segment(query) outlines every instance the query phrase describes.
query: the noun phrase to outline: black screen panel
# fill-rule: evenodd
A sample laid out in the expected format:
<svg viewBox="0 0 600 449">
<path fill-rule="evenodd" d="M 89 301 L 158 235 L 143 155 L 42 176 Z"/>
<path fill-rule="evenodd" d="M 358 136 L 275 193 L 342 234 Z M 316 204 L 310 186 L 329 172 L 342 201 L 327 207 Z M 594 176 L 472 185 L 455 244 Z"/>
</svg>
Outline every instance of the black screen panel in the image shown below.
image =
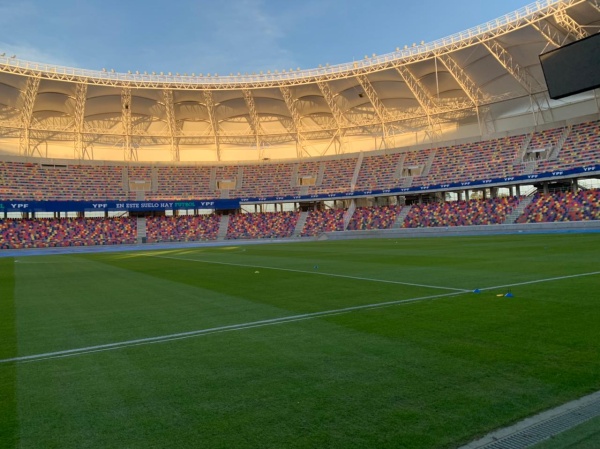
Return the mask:
<svg viewBox="0 0 600 449">
<path fill-rule="evenodd" d="M 551 99 L 557 99 L 596 88 L 600 86 L 600 34 L 596 34 L 551 51 L 539 56 L 550 97 Z"/>
</svg>

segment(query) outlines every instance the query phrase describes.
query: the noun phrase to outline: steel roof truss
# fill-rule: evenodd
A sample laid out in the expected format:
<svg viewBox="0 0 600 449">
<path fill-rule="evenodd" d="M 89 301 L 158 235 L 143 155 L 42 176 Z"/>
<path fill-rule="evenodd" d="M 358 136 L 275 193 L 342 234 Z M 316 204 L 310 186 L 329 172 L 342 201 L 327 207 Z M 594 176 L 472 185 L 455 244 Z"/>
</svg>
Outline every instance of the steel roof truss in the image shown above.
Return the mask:
<svg viewBox="0 0 600 449">
<path fill-rule="evenodd" d="M 297 153 L 298 157 L 302 157 L 304 155 L 309 155 L 308 148 L 308 143 L 303 135 L 302 120 L 289 86 L 280 86 L 280 90 L 281 92 L 287 107 L 290 112 L 295 131 L 297 144 Z"/>
<path fill-rule="evenodd" d="M 572 18 L 568 15 L 564 9 L 555 12 L 554 17 L 558 24 L 570 34 L 574 36 L 576 40 L 584 38 L 588 36 L 588 33 Z"/>
<path fill-rule="evenodd" d="M 557 48 L 564 44 L 566 39 L 563 35 L 556 30 L 556 28 L 551 25 L 545 20 L 542 20 L 532 24 L 533 27 L 540 32 L 541 35 L 552 45 Z"/>
<path fill-rule="evenodd" d="M 374 88 L 368 79 L 366 75 L 357 75 L 356 78 L 359 82 L 372 105 L 375 113 L 379 119 L 382 132 L 382 138 L 384 146 L 391 149 L 394 146 L 393 141 L 393 135 L 390 134 L 388 127 L 388 123 L 394 120 L 383 104 Z"/>
<path fill-rule="evenodd" d="M 509 52 L 495 40 L 493 40 L 482 43 L 495 58 L 505 69 L 510 74 L 516 79 L 527 92 L 529 94 L 533 93 L 535 81 L 524 68 L 521 68 L 513 59 Z"/>
<path fill-rule="evenodd" d="M 337 127 L 333 139 L 337 140 L 336 152 L 338 148 L 340 152 L 344 152 L 344 145 L 345 129 L 350 123 L 349 119 L 346 117 L 337 104 L 333 93 L 328 83 L 324 81 L 317 81 L 317 84 L 323 96 L 323 97 L 329 108 Z M 332 144 L 330 143 L 327 148 Z"/>
<path fill-rule="evenodd" d="M 483 100 L 483 94 L 479 88 L 457 63 L 447 54 L 438 56 L 438 58 L 447 69 L 474 105 L 477 106 L 481 104 Z"/>
</svg>

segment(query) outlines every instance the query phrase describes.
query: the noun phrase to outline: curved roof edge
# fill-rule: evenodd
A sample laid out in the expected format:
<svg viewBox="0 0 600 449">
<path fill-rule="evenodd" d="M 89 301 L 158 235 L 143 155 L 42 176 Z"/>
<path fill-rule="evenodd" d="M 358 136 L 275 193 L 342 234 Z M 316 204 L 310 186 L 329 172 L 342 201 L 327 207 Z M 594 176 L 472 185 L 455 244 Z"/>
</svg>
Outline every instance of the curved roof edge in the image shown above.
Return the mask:
<svg viewBox="0 0 600 449">
<path fill-rule="evenodd" d="M 0 72 L 89 84 L 143 88 L 208 89 L 260 88 L 282 85 L 295 85 L 312 83 L 318 80 L 329 80 L 369 73 L 446 53 L 478 43 L 528 24 L 587 0 L 542 0 L 525 6 L 511 13 L 485 23 L 434 41 L 397 49 L 393 52 L 354 62 L 296 71 L 267 71 L 267 73 L 221 76 L 217 74 L 204 76 L 171 74 L 123 73 L 105 70 L 101 71 L 66 67 L 28 61 L 0 55 Z"/>
</svg>

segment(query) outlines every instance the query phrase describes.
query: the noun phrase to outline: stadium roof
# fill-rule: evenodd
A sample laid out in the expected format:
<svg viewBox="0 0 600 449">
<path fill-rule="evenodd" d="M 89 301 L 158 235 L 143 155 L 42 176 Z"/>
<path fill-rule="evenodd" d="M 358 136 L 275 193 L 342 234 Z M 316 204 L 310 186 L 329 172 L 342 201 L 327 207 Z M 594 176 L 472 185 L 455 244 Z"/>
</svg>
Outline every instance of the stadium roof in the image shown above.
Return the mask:
<svg viewBox="0 0 600 449">
<path fill-rule="evenodd" d="M 437 41 L 399 48 L 395 52 L 350 63 L 312 69 L 220 76 L 215 74 L 139 73 L 120 73 L 53 66 L 0 55 L 0 156 L 41 157 L 64 159 L 184 162 L 247 161 L 325 156 L 421 144 L 435 144 L 465 137 L 480 137 L 528 126 L 539 126 L 579 115 L 599 113 L 594 91 L 558 101 L 549 100 L 539 60 L 539 54 L 598 32 L 600 25 L 600 0 L 547 0 L 531 4 L 505 16 Z"/>
</svg>

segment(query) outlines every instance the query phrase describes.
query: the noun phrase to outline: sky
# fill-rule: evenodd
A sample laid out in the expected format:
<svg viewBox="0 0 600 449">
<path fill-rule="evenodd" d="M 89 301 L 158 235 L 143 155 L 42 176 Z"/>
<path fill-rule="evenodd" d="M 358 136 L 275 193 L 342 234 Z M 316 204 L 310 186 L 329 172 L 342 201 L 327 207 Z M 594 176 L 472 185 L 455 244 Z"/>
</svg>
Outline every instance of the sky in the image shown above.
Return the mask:
<svg viewBox="0 0 600 449">
<path fill-rule="evenodd" d="M 365 55 L 384 54 L 413 43 L 428 42 L 459 32 L 497 18 L 532 3 L 526 0 L 421 0 L 415 1 L 389 0 L 196 0 L 0 0 L 0 53 L 16 55 L 18 59 L 93 70 L 156 72 L 220 74 L 315 68 L 320 65 L 345 63 L 363 59 Z"/>
</svg>

